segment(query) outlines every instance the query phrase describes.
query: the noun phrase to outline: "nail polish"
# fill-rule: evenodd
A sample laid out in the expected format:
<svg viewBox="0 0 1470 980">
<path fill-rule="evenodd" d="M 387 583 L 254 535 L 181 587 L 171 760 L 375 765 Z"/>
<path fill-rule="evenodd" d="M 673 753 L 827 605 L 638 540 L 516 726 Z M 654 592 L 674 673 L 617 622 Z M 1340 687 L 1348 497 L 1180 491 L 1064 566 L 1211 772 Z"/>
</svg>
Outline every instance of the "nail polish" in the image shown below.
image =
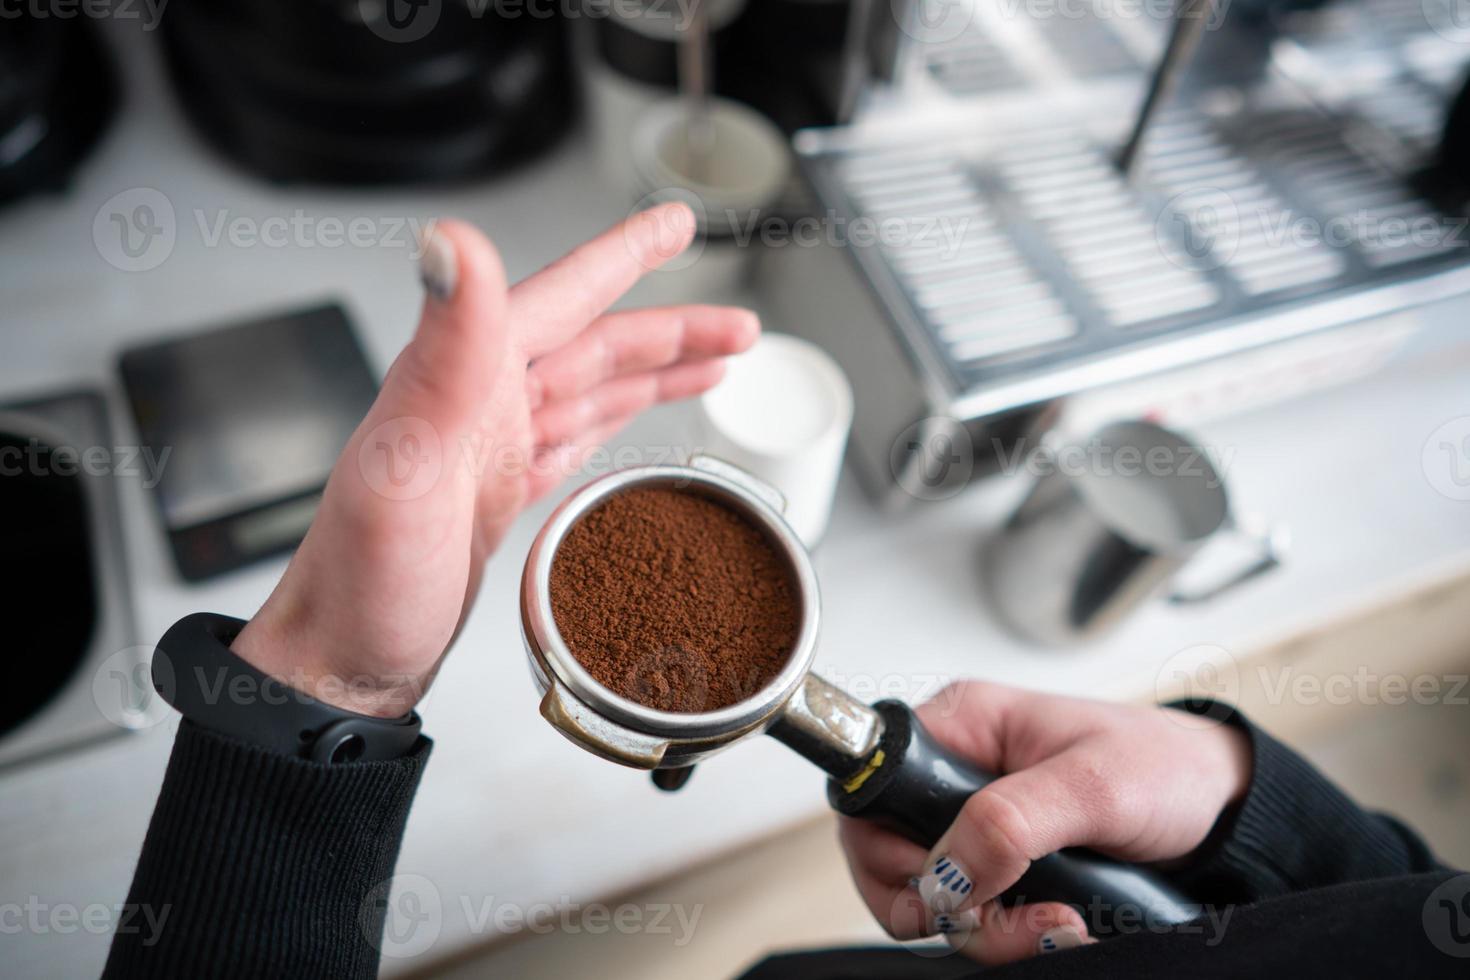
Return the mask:
<svg viewBox="0 0 1470 980">
<path fill-rule="evenodd" d="M 453 295 L 457 281 L 457 260 L 453 245 L 449 240 L 431 229 L 424 242 L 420 259 L 420 277 L 427 292 L 435 299 L 442 302 L 448 301 Z"/>
<path fill-rule="evenodd" d="M 979 909 L 971 908 L 962 912 L 956 913 L 940 913 L 936 915 L 934 920 L 936 931 L 943 935 L 950 936 L 958 934 L 965 934 L 979 927 Z"/>
<path fill-rule="evenodd" d="M 1084 945 L 1085 941 L 1079 930 L 1069 925 L 1055 927 L 1043 933 L 1038 942 L 1037 947 L 1039 953 L 1047 953 L 1074 948 Z"/>
<path fill-rule="evenodd" d="M 937 913 L 952 911 L 967 899 L 973 889 L 972 879 L 959 864 L 947 855 L 940 855 L 929 869 L 920 879 L 917 887 L 922 899 L 931 910 Z"/>
</svg>

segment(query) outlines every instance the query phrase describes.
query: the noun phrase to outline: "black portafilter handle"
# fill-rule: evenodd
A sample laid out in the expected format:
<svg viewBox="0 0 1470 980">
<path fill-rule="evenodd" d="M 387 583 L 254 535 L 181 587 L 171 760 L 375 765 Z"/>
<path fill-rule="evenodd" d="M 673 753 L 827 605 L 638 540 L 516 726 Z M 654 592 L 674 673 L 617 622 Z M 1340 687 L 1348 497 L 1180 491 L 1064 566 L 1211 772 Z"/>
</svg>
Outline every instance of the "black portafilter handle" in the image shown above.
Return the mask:
<svg viewBox="0 0 1470 980">
<path fill-rule="evenodd" d="M 847 779 L 833 778 L 827 786 L 830 805 L 842 814 L 873 821 L 925 847 L 931 847 L 958 816 L 967 799 L 995 779 L 937 743 L 908 706 L 900 701 L 884 700 L 873 706 L 884 722 L 884 734 L 865 768 Z M 1178 924 L 1198 917 L 1203 911 L 1156 873 L 1085 850 L 1069 848 L 1032 862 L 1026 874 L 999 898 L 1003 904 L 1045 901 L 1063 902 L 1079 908 L 1091 934 L 1101 938 Z"/>
</svg>

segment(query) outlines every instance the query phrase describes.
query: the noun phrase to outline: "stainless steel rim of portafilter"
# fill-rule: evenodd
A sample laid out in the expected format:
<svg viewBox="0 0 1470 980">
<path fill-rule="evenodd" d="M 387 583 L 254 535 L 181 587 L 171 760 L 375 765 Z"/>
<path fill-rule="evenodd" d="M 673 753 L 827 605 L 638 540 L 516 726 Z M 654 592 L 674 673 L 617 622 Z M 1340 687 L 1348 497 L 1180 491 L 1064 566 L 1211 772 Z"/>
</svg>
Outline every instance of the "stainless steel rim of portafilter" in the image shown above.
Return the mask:
<svg viewBox="0 0 1470 980">
<path fill-rule="evenodd" d="M 645 768 L 680 767 L 773 724 L 796 693 L 804 691 L 814 655 L 820 615 L 819 589 L 806 549 L 779 513 L 780 496 L 741 469 L 703 457 L 687 465 L 651 465 L 620 470 L 593 481 L 572 494 L 554 511 L 533 542 L 523 573 L 521 603 L 523 632 L 534 678 L 543 696 L 542 712 L 552 724 L 585 748 L 624 764 Z M 792 654 L 778 675 L 752 697 L 710 712 L 678 713 L 654 709 L 621 696 L 599 684 L 576 659 L 555 626 L 550 597 L 550 574 L 556 551 L 573 525 L 585 514 L 616 493 L 633 488 L 667 488 L 699 494 L 725 504 L 752 521 L 789 560 L 800 594 L 801 624 Z"/>
</svg>

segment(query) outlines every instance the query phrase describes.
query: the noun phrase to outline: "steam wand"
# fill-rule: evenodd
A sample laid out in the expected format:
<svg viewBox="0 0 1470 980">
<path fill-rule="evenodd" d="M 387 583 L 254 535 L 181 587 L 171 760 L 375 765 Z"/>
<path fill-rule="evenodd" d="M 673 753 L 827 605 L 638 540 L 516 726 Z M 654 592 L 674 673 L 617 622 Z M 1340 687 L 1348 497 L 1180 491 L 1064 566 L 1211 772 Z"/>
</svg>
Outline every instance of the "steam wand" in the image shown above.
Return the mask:
<svg viewBox="0 0 1470 980">
<path fill-rule="evenodd" d="M 677 83 L 687 105 L 684 132 L 686 157 L 690 175 L 698 182 L 707 183 L 716 140 L 710 102 L 713 68 L 713 55 L 709 29 L 708 0 L 693 0 L 688 14 L 689 20 L 682 32 L 677 55 Z"/>
<path fill-rule="evenodd" d="M 1148 88 L 1130 133 L 1117 156 L 1117 165 L 1126 178 L 1134 175 L 1148 129 L 1162 106 L 1172 94 L 1195 51 L 1206 28 L 1213 5 L 1213 0 L 1176 0 L 1171 33 L 1163 53 L 1152 74 Z"/>
</svg>

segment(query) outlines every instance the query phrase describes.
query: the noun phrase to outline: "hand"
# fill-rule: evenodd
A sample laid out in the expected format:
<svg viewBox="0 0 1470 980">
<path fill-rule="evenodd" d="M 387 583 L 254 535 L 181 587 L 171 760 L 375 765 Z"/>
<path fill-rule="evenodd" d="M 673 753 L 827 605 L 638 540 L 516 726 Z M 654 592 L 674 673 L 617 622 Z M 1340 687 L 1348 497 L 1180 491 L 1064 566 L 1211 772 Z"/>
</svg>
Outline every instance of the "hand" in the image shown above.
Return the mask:
<svg viewBox="0 0 1470 980">
<path fill-rule="evenodd" d="M 941 932 L 963 953 L 989 966 L 1088 942 L 1085 919 L 1073 907 L 1059 903 L 1038 903 L 1005 910 L 992 900 L 1018 881 L 1032 861 L 1068 846 L 1084 846 L 1128 862 L 1156 862 L 1183 858 L 1200 845 L 1224 809 L 1245 796 L 1253 765 L 1246 735 L 1233 727 L 1209 723 L 1170 709 L 1113 704 L 1048 695 L 979 682 L 952 685 L 916 712 L 937 741 L 986 770 L 1004 775 L 970 798 L 957 819 L 930 851 L 865 821 L 843 817 L 840 836 L 858 889 L 873 914 L 895 938 L 910 939 Z"/>
<path fill-rule="evenodd" d="M 733 308 L 690 306 L 605 313 L 641 276 L 685 249 L 694 236 L 694 216 L 677 203 L 642 212 L 508 290 L 495 247 L 472 226 L 439 221 L 426 242 L 421 267 L 428 292 L 416 334 L 388 371 L 379 396 L 333 468 L 315 519 L 277 588 L 235 641 L 233 650 L 257 668 L 321 699 L 355 711 L 387 717 L 403 715 L 421 698 L 476 597 L 484 564 L 520 511 L 576 470 L 583 455 L 654 403 L 696 395 L 715 384 L 723 374 L 723 357 L 749 348 L 760 329 L 753 313 Z"/>
</svg>

